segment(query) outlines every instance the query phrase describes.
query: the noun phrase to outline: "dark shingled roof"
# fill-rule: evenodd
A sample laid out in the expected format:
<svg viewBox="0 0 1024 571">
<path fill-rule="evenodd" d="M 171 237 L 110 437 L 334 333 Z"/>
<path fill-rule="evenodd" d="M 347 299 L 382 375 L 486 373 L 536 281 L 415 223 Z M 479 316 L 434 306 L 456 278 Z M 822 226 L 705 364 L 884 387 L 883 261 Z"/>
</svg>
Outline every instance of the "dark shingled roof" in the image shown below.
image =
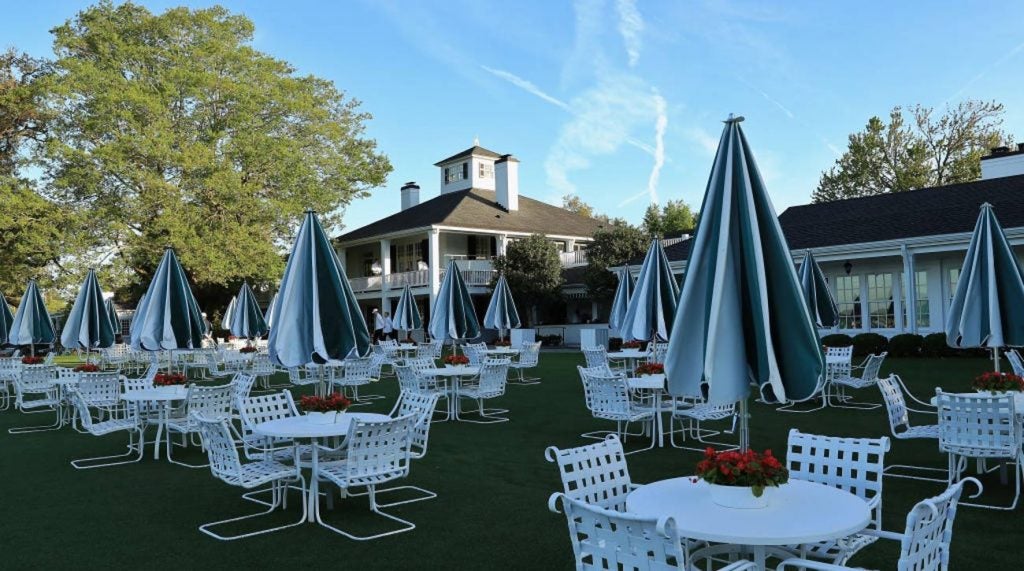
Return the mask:
<svg viewBox="0 0 1024 571">
<path fill-rule="evenodd" d="M 455 154 L 440 161 L 434 164 L 434 166 L 439 166 L 443 164 L 457 159 L 466 158 L 474 155 L 497 159 L 501 157 L 502 155 L 488 149 L 475 145 L 467 149 Z"/>
<path fill-rule="evenodd" d="M 1024 174 L 903 192 L 790 207 L 778 217 L 790 248 L 794 250 L 903 239 L 926 236 L 972 232 L 981 206 L 985 202 L 992 204 L 1000 224 L 1005 228 L 1024 227 Z M 673 261 L 684 260 L 689 256 L 690 240 L 666 247 L 667 257 Z"/>
<path fill-rule="evenodd" d="M 604 226 L 603 222 L 570 212 L 560 207 L 519 195 L 519 210 L 510 213 L 497 204 L 495 192 L 486 190 L 470 189 L 440 195 L 409 209 L 393 214 L 367 225 L 336 237 L 335 241 L 342 242 L 363 239 L 403 230 L 438 225 L 515 232 L 552 234 L 571 236 L 589 237 Z"/>
</svg>

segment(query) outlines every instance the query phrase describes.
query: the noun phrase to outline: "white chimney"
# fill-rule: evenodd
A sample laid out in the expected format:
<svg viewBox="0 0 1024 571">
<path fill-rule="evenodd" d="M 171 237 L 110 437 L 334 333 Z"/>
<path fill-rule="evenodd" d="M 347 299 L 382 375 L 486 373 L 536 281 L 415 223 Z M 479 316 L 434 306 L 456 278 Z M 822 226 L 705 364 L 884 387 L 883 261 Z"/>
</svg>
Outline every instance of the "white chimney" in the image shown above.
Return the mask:
<svg viewBox="0 0 1024 571">
<path fill-rule="evenodd" d="M 496 192 L 496 197 L 497 203 L 507 211 L 512 212 L 518 210 L 519 189 L 518 172 L 519 160 L 509 154 L 506 154 L 496 161 L 494 165 Z"/>
<path fill-rule="evenodd" d="M 401 210 L 404 211 L 419 204 L 419 195 L 420 187 L 414 182 L 410 181 L 401 187 Z"/>
<path fill-rule="evenodd" d="M 1016 150 L 1012 150 L 1008 147 L 998 147 L 991 149 L 991 153 L 987 156 L 981 158 L 981 163 L 982 179 L 992 179 L 1020 175 L 1024 174 L 1024 142 L 1017 145 Z"/>
</svg>

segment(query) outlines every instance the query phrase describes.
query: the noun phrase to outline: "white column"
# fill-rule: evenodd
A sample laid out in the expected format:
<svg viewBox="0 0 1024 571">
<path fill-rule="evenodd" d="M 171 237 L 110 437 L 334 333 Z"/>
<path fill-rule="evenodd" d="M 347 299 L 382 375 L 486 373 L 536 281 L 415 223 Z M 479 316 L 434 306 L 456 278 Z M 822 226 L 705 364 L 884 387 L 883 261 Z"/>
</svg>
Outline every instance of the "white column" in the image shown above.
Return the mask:
<svg viewBox="0 0 1024 571">
<path fill-rule="evenodd" d="M 431 229 L 428 234 L 429 250 L 429 266 L 430 304 L 432 308 L 440 287 L 440 273 L 441 267 L 440 238 L 439 240 L 440 231 L 436 229 Z"/>
<path fill-rule="evenodd" d="M 905 276 L 903 281 L 906 285 L 906 294 L 905 298 L 906 308 L 907 330 L 916 334 L 918 331 L 917 320 L 916 273 L 913 254 L 904 243 L 901 248 Z"/>
<path fill-rule="evenodd" d="M 380 257 L 379 257 L 383 276 L 389 275 L 391 271 L 390 244 L 390 240 L 386 239 L 382 239 L 380 242 Z"/>
<path fill-rule="evenodd" d="M 497 245 L 497 250 L 496 255 L 501 256 L 506 255 L 507 251 L 508 242 L 508 238 L 507 234 L 502 234 L 497 237 L 496 243 Z"/>
</svg>

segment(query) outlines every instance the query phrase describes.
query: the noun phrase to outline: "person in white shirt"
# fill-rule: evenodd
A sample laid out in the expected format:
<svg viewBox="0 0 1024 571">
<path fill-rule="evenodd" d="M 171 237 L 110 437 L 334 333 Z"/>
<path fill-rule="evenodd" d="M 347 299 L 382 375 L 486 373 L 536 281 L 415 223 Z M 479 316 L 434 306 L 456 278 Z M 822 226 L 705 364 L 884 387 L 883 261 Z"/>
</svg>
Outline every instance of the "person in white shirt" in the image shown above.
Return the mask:
<svg viewBox="0 0 1024 571">
<path fill-rule="evenodd" d="M 375 342 L 379 342 L 383 337 L 383 333 L 385 322 L 383 317 L 375 306 L 372 310 L 372 315 L 374 323 L 373 340 Z"/>
<path fill-rule="evenodd" d="M 383 317 L 384 324 L 382 334 L 383 332 L 383 338 L 388 339 L 397 339 L 396 334 L 394 330 L 394 324 L 389 312 L 384 312 L 384 319 Z"/>
</svg>

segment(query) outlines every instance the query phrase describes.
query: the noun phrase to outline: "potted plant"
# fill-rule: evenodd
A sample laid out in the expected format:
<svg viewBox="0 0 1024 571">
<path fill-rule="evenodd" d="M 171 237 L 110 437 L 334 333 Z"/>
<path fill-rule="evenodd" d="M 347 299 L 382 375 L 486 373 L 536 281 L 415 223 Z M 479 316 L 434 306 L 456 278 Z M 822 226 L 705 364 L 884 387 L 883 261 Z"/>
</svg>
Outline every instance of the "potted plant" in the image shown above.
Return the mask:
<svg viewBox="0 0 1024 571">
<path fill-rule="evenodd" d="M 91 363 L 82 363 L 74 367 L 73 372 L 80 372 L 93 373 L 99 371 L 99 366 L 95 364 Z"/>
<path fill-rule="evenodd" d="M 247 345 L 239 349 L 239 353 L 247 354 L 250 353 L 256 353 L 258 350 L 255 346 L 251 345 Z"/>
<path fill-rule="evenodd" d="M 642 349 L 643 345 L 640 341 L 632 340 L 630 341 L 626 341 L 621 344 L 621 349 L 626 350 L 638 350 Z"/>
<path fill-rule="evenodd" d="M 21 358 L 21 363 L 25 365 L 36 365 L 44 363 L 44 358 L 40 356 L 29 355 Z"/>
<path fill-rule="evenodd" d="M 1013 391 L 1024 391 L 1024 378 L 1011 373 L 987 372 L 976 377 L 972 383 L 974 390 L 978 392 L 984 392 L 997 393 Z"/>
<path fill-rule="evenodd" d="M 697 465 L 697 476 L 709 484 L 712 501 L 724 507 L 747 509 L 767 507 L 767 498 L 764 494 L 766 488 L 779 486 L 788 482 L 789 472 L 772 454 L 771 450 L 766 450 L 760 454 L 752 450 L 741 452 L 734 450 L 720 452 L 708 447 L 705 452 L 704 457 Z"/>
<path fill-rule="evenodd" d="M 641 363 L 635 370 L 635 374 L 640 377 L 647 377 L 653 375 L 663 375 L 665 371 L 663 363 L 651 362 Z"/>
<path fill-rule="evenodd" d="M 187 378 L 182 373 L 158 373 L 154 376 L 153 385 L 159 387 L 167 387 L 185 385 L 187 382 Z"/>
<path fill-rule="evenodd" d="M 301 397 L 298 407 L 306 413 L 306 417 L 311 423 L 318 424 L 329 424 L 337 422 L 339 418 L 352 404 L 350 400 L 341 393 L 333 393 L 324 397 L 308 395 Z"/>
<path fill-rule="evenodd" d="M 465 366 L 469 364 L 469 359 L 466 355 L 456 354 L 452 354 L 444 357 L 443 361 L 446 367 L 450 367 Z"/>
<path fill-rule="evenodd" d="M 497 347 L 510 347 L 511 345 L 511 340 L 509 339 L 499 339 L 494 342 L 494 346 Z"/>
</svg>

